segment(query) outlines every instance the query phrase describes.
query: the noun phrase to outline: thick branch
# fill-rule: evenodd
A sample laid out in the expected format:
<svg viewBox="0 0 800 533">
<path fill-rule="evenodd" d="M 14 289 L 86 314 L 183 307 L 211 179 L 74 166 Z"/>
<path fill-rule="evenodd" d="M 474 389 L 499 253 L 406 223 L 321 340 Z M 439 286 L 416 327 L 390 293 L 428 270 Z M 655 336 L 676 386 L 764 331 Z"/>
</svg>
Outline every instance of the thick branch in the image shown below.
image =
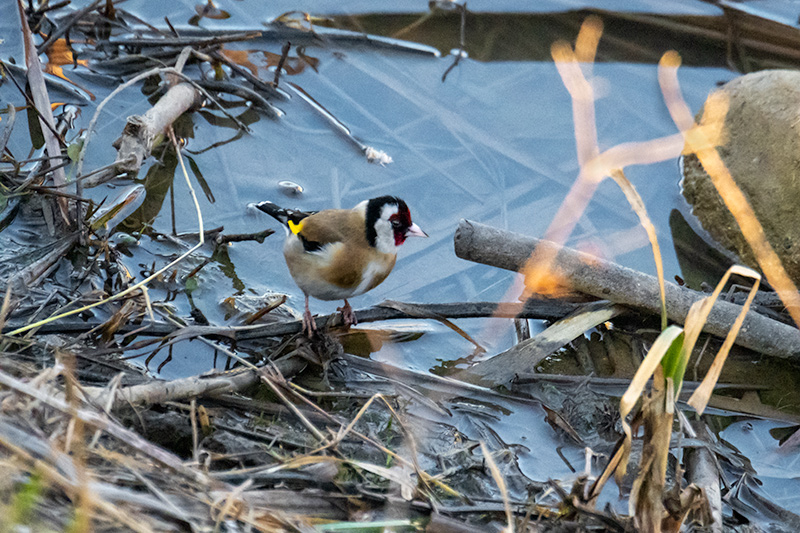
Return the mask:
<svg viewBox="0 0 800 533">
<path fill-rule="evenodd" d="M 577 291 L 656 314 L 660 312 L 658 283 L 655 277 L 567 248 L 560 248 L 554 266 L 566 278 L 571 288 Z M 552 243 L 462 219 L 455 236 L 455 252 L 460 258 L 518 272 L 530 256 L 536 246 L 556 246 Z M 800 358 L 800 330 L 750 311 L 736 340 L 739 345 L 767 355 L 795 359 Z M 666 282 L 666 295 L 668 316 L 673 321 L 683 323 L 691 305 L 708 295 Z M 717 301 L 704 327 L 704 331 L 723 338 L 741 310 L 741 306 L 723 301 Z"/>
<path fill-rule="evenodd" d="M 116 390 L 111 409 L 115 410 L 128 405 L 145 405 L 160 404 L 168 401 L 178 401 L 206 395 L 217 395 L 241 391 L 261 381 L 257 370 L 244 368 L 229 372 L 207 376 L 201 375 L 167 381 L 155 380 L 147 383 L 120 388 Z M 293 375 L 302 370 L 306 363 L 300 357 L 295 357 L 276 362 L 276 368 L 284 375 Z M 99 405 L 106 405 L 109 388 L 92 387 L 85 387 L 81 389 Z"/>
</svg>

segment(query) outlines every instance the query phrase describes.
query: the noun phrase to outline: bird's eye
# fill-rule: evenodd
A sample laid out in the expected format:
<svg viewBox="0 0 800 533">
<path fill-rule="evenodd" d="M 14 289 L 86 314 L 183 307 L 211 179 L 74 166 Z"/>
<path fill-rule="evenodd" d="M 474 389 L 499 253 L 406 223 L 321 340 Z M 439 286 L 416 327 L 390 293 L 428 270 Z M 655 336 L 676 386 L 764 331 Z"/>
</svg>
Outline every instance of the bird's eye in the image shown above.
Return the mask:
<svg viewBox="0 0 800 533">
<path fill-rule="evenodd" d="M 401 225 L 401 223 L 397 220 L 392 220 L 391 223 L 392 227 L 396 229 L 400 227 Z"/>
</svg>

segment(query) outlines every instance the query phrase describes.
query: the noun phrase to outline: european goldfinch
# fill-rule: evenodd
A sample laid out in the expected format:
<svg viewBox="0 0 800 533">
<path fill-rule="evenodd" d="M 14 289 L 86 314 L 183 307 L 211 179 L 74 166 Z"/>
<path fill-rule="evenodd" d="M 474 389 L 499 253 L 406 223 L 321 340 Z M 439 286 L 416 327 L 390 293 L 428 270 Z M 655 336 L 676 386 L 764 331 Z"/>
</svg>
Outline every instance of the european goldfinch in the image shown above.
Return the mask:
<svg viewBox="0 0 800 533">
<path fill-rule="evenodd" d="M 304 212 L 282 208 L 269 201 L 262 202 L 254 206 L 285 225 L 287 236 L 284 246 L 284 256 L 291 275 L 305 296 L 305 311 L 303 317 L 303 329 L 310 335 L 317 329 L 309 308 L 309 295 L 321 300 L 344 300 L 344 306 L 339 308 L 346 325 L 357 324 L 357 319 L 347 299 L 369 291 L 384 281 L 394 266 L 398 247 L 410 236 L 428 237 L 413 221 L 406 203 L 401 199 L 391 196 L 381 196 L 360 203 L 352 209 L 334 209 L 315 212 Z"/>
</svg>

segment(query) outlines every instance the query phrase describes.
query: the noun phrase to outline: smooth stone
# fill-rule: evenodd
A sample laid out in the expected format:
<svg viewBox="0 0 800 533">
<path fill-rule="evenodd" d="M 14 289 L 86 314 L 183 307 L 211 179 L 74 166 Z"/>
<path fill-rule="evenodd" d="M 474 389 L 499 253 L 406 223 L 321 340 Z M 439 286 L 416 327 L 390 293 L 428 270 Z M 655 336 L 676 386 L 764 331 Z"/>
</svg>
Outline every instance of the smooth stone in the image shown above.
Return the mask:
<svg viewBox="0 0 800 533">
<path fill-rule="evenodd" d="M 800 71 L 772 70 L 744 75 L 731 81 L 719 89 L 729 94 L 730 104 L 725 121 L 725 143 L 717 149 L 734 179 L 748 199 L 764 229 L 766 236 L 778 255 L 791 278 L 798 284 L 800 277 Z M 723 202 L 697 158 L 692 153 L 684 158 L 683 193 L 706 231 L 724 247 L 736 253 L 746 265 L 757 268 L 757 263 L 737 224 Z"/>
</svg>

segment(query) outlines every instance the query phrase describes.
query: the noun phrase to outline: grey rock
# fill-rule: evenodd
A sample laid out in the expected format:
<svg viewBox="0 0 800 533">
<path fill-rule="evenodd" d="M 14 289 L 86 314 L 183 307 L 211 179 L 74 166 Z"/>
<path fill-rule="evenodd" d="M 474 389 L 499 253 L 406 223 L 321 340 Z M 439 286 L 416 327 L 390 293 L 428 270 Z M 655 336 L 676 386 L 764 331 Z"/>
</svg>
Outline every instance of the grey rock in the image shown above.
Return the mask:
<svg viewBox="0 0 800 533">
<path fill-rule="evenodd" d="M 764 229 L 766 235 L 790 276 L 797 283 L 800 279 L 800 168 L 800 71 L 773 70 L 744 75 L 729 82 L 720 89 L 729 95 L 730 105 L 725 121 L 726 141 L 718 150 L 734 179 L 748 199 Z M 683 193 L 703 226 L 721 245 L 737 254 L 745 264 L 757 268 L 755 258 L 739 229 L 697 158 L 693 154 L 684 158 Z"/>
</svg>

